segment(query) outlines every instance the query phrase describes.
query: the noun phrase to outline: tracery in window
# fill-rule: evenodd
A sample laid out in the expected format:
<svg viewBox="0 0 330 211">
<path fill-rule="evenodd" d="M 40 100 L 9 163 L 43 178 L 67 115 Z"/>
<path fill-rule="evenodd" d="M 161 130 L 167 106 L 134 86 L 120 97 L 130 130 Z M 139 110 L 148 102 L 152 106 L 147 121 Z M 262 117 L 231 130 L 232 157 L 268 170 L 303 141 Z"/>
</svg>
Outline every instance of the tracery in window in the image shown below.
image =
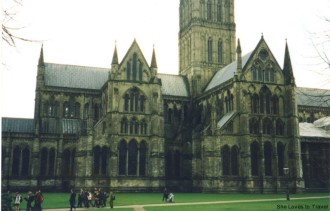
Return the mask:
<svg viewBox="0 0 330 211">
<path fill-rule="evenodd" d="M 272 122 L 269 118 L 265 118 L 263 121 L 263 134 L 266 134 L 271 135 L 272 133 L 272 129 L 273 127 Z"/>
<path fill-rule="evenodd" d="M 212 5 L 211 0 L 208 0 L 207 5 L 207 20 L 211 20 L 212 18 Z"/>
<path fill-rule="evenodd" d="M 249 130 L 251 134 L 259 134 L 259 123 L 258 119 L 254 118 L 251 118 L 249 121 Z"/>
<path fill-rule="evenodd" d="M 212 63 L 213 59 L 212 60 L 213 54 L 212 55 L 213 51 L 212 48 L 213 42 L 211 38 L 209 38 L 208 41 L 207 46 L 208 46 L 207 50 L 208 50 L 207 54 L 208 52 L 207 56 L 208 54 L 208 62 L 211 63 Z"/>
<path fill-rule="evenodd" d="M 145 110 L 145 103 L 146 99 L 144 95 L 136 88 L 131 88 L 133 89 L 128 90 L 126 94 L 124 96 L 124 111 L 131 112 L 144 112 Z"/>
<path fill-rule="evenodd" d="M 147 149 L 147 145 L 145 141 L 141 141 L 140 145 L 135 139 L 133 139 L 127 144 L 125 140 L 121 140 L 118 147 L 119 155 L 119 175 L 140 176 L 145 176 L 147 173 L 146 167 L 148 150 Z"/>
<path fill-rule="evenodd" d="M 284 135 L 284 124 L 282 120 L 281 119 L 277 119 L 276 122 L 276 135 Z"/>
<path fill-rule="evenodd" d="M 272 176 L 272 159 L 273 155 L 272 144 L 268 141 L 264 143 L 264 160 L 265 172 L 265 176 Z"/>
<path fill-rule="evenodd" d="M 218 64 L 222 64 L 223 62 L 223 47 L 222 42 L 220 39 L 218 42 Z"/>
<path fill-rule="evenodd" d="M 227 94 L 225 98 L 225 102 L 226 112 L 229 112 L 233 110 L 233 105 L 234 101 L 233 98 L 234 98 L 230 91 L 228 90 L 227 89 Z"/>
<path fill-rule="evenodd" d="M 139 60 L 138 55 L 137 53 L 134 53 L 131 60 L 128 63 L 127 61 L 126 72 L 126 78 L 127 80 L 131 80 L 135 81 L 140 80 L 140 82 L 143 78 L 143 63 Z"/>
<path fill-rule="evenodd" d="M 251 145 L 250 143 L 251 163 L 251 175 L 254 176 L 259 176 L 259 165 L 260 153 L 260 149 L 259 145 L 255 140 Z"/>
<path fill-rule="evenodd" d="M 221 3 L 222 5 L 221 0 L 218 0 L 217 5 L 217 22 L 221 22 L 222 21 L 222 17 L 220 16 L 222 16 L 221 7 Z"/>
</svg>

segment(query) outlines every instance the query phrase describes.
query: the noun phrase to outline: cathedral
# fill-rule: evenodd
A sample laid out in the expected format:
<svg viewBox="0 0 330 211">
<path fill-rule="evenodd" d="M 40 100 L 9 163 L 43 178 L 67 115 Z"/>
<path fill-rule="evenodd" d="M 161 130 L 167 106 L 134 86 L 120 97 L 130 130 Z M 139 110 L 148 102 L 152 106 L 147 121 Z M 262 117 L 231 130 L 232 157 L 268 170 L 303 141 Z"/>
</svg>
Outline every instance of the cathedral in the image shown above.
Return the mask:
<svg viewBox="0 0 330 211">
<path fill-rule="evenodd" d="M 113 52 L 111 66 L 104 68 L 49 63 L 44 61 L 44 51 L 41 47 L 38 66 L 35 95 L 34 119 L 12 118 L 2 117 L 2 188 L 25 190 L 41 187 L 43 191 L 67 191 L 70 187 L 91 189 L 95 187 L 124 192 L 159 192 L 165 187 L 173 191 L 192 192 L 213 192 L 270 193 L 285 192 L 288 185 L 291 192 L 299 192 L 314 188 L 329 188 L 330 170 L 330 90 L 305 88 L 296 86 L 287 42 L 283 49 L 285 53 L 283 67 L 277 62 L 263 35 L 252 52 L 243 55 L 240 42 L 236 37 L 236 30 L 234 10 L 234 0 L 181 0 L 179 8 L 179 74 L 175 75 L 158 73 L 155 49 L 151 49 L 153 58 L 145 58 L 136 39 L 119 62 L 116 46 Z"/>
</svg>

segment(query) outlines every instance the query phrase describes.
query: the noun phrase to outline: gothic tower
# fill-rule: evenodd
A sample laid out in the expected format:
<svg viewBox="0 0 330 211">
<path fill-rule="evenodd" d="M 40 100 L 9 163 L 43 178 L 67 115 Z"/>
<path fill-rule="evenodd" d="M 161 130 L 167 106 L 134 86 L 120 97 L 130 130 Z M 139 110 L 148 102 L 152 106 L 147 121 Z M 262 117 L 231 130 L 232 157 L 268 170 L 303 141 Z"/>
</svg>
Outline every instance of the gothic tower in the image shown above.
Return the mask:
<svg viewBox="0 0 330 211">
<path fill-rule="evenodd" d="M 180 75 L 184 75 L 188 78 L 193 95 L 196 96 L 203 90 L 214 74 L 216 70 L 230 63 L 235 60 L 236 38 L 235 36 L 236 28 L 234 20 L 234 0 L 180 0 L 180 20 L 179 43 L 179 69 Z"/>
</svg>

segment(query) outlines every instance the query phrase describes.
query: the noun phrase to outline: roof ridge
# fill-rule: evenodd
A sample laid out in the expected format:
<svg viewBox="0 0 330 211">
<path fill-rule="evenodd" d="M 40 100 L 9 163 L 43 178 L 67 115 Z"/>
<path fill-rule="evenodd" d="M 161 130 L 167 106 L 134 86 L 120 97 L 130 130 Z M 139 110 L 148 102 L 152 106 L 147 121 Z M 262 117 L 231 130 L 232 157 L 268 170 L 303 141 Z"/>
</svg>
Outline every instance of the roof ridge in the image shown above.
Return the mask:
<svg viewBox="0 0 330 211">
<path fill-rule="evenodd" d="M 45 62 L 45 66 L 46 64 L 57 65 L 65 66 L 80 67 L 92 68 L 105 69 L 109 70 L 111 69 L 110 67 L 106 68 L 107 67 L 101 67 L 91 66 L 81 65 L 69 64 L 57 63 Z"/>
</svg>

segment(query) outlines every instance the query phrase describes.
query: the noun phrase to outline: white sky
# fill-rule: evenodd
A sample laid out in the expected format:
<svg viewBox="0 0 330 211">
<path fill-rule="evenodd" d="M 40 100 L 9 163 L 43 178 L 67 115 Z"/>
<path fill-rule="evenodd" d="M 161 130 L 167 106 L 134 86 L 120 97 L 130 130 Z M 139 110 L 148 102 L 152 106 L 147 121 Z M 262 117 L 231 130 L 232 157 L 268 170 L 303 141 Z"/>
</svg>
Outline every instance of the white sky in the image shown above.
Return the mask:
<svg viewBox="0 0 330 211">
<path fill-rule="evenodd" d="M 148 62 L 150 62 L 153 45 L 155 45 L 159 73 L 178 74 L 178 50 L 179 0 L 36 0 L 23 0 L 23 5 L 13 8 L 17 12 L 15 25 L 24 27 L 15 33 L 30 39 L 43 41 L 45 62 L 101 67 L 110 67 L 114 46 L 116 41 L 120 61 L 135 38 L 140 46 Z M 241 39 L 243 55 L 253 50 L 260 39 L 262 32 L 265 39 L 279 63 L 283 66 L 285 39 L 287 39 L 291 55 L 297 86 L 324 88 L 330 89 L 330 70 L 320 65 L 320 61 L 312 44 L 312 39 L 316 44 L 321 41 L 314 38 L 325 31 L 330 32 L 330 23 L 323 20 L 330 10 L 330 0 L 235 0 L 235 7 L 236 37 Z M 2 44 L 1 60 L 4 64 L 1 71 L 1 116 L 33 118 L 34 109 L 35 85 L 37 66 L 41 43 L 27 43 L 17 42 L 17 48 L 9 48 Z M 323 44 L 319 51 L 330 53 L 330 47 Z M 5 3 L 14 0 L 4 0 Z M 8 8 L 5 4 L 4 8 Z"/>
</svg>

